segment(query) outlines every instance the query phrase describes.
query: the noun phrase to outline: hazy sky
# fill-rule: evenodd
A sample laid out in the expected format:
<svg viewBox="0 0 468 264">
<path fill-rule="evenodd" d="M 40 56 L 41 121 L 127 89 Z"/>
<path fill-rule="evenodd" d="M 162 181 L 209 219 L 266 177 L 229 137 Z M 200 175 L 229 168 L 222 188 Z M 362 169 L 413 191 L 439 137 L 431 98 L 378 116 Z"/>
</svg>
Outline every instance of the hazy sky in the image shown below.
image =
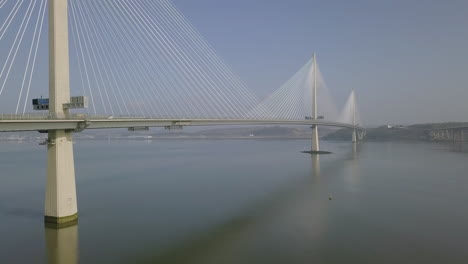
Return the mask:
<svg viewBox="0 0 468 264">
<path fill-rule="evenodd" d="M 468 121 L 468 0 L 391 0 L 386 1 L 366 0 L 317 1 L 313 0 L 171 0 L 211 44 L 228 65 L 258 94 L 263 97 L 277 89 L 311 58 L 313 51 L 317 53 L 321 70 L 338 105 L 342 106 L 351 90 L 356 89 L 362 120 L 365 125 L 376 125 L 390 123 L 408 123 Z M 43 82 L 47 80 L 47 47 L 42 42 L 38 61 L 37 76 L 42 76 Z M 17 94 L 9 96 L 10 89 L 3 94 L 4 99 L 15 99 L 0 105 L 0 110 L 16 102 Z M 0 61 L 4 61 L 9 47 L 2 44 L 0 48 Z M 25 71 L 12 69 L 14 79 L 20 81 Z M 13 39 L 15 32 L 11 29 L 4 39 Z M 47 85 L 34 82 L 34 86 L 44 89 L 46 94 Z M 28 52 L 20 52 L 19 57 L 25 58 Z M 39 91 L 30 96 L 39 96 Z"/>
<path fill-rule="evenodd" d="M 398 0 L 386 1 L 370 0 L 366 1 L 262 0 L 172 0 L 207 39 L 225 60 L 251 88 L 261 94 L 265 94 L 277 88 L 308 60 L 313 52 L 317 52 L 320 66 L 330 88 L 338 103 L 342 105 L 352 87 L 356 88 L 363 122 L 368 124 L 461 121 L 468 121 L 468 0 Z"/>
</svg>

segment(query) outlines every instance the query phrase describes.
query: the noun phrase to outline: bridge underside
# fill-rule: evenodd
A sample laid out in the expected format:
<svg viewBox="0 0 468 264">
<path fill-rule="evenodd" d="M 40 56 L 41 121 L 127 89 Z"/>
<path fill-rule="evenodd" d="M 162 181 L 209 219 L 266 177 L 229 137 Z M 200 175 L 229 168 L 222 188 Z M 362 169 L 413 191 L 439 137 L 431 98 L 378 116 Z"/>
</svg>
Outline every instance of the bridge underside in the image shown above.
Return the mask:
<svg viewBox="0 0 468 264">
<path fill-rule="evenodd" d="M 45 120 L 0 120 L 0 132 L 31 131 L 66 130 L 70 130 L 79 132 L 85 129 L 97 129 L 120 128 L 143 127 L 160 127 L 183 126 L 205 126 L 228 125 L 300 125 L 323 126 L 347 128 L 359 130 L 365 130 L 361 127 L 349 124 L 334 122 L 307 120 L 232 120 L 210 119 L 148 119 L 47 119 Z"/>
</svg>

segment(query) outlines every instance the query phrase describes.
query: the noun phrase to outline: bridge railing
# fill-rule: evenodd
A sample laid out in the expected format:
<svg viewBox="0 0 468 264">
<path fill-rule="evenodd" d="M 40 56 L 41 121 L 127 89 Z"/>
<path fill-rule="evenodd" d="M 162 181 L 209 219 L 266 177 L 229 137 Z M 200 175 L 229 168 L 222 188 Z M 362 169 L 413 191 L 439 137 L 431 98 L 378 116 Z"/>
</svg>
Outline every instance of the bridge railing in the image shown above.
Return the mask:
<svg viewBox="0 0 468 264">
<path fill-rule="evenodd" d="M 141 116 L 121 115 L 117 115 L 113 116 L 109 115 L 92 115 L 84 113 L 71 113 L 65 116 L 58 116 L 52 113 L 28 113 L 24 114 L 0 114 L 0 120 L 58 120 L 98 120 L 127 119 L 157 119 L 180 120 L 195 120 L 204 119 L 228 120 L 232 120 L 229 118 L 220 118 L 216 117 L 210 118 L 200 118 L 178 117 L 147 117 Z M 282 120 L 277 118 L 257 119 L 259 118 L 245 118 L 244 120 L 253 120 L 251 121 L 260 120 Z M 240 120 L 239 118 L 234 120 Z"/>
<path fill-rule="evenodd" d="M 65 119 L 71 119 L 75 120 L 82 119 L 86 119 L 88 115 L 84 114 L 72 114 L 68 115 L 65 117 L 59 117 L 53 114 L 45 113 L 29 113 L 27 114 L 0 114 L 0 120 L 51 120 L 58 119 L 56 120 Z"/>
<path fill-rule="evenodd" d="M 43 114 L 37 113 L 39 114 L 0 114 L 0 120 L 44 120 L 51 119 L 48 114 Z"/>
<path fill-rule="evenodd" d="M 73 113 L 66 116 L 59 116 L 49 113 L 29 113 L 27 114 L 0 114 L 0 121 L 7 121 L 18 122 L 22 121 L 27 122 L 37 122 L 49 120 L 64 121 L 68 120 L 87 121 L 99 121 L 106 120 L 110 122 L 114 121 L 122 121 L 126 120 L 133 121 L 141 121 L 148 120 L 149 122 L 158 121 L 170 121 L 174 122 L 177 121 L 181 122 L 186 121 L 193 124 L 205 124 L 203 123 L 212 124 L 218 124 L 222 123 L 227 124 L 253 124 L 258 123 L 273 124 L 309 124 L 303 121 L 312 121 L 311 119 L 293 120 L 257 119 L 220 119 L 216 118 L 210 119 L 184 118 L 172 118 L 168 117 L 164 118 L 158 117 L 128 116 L 91 115 L 84 113 Z M 358 125 L 354 126 L 348 124 L 337 122 L 322 120 L 317 120 L 316 124 L 328 126 L 333 126 L 364 129 Z"/>
<path fill-rule="evenodd" d="M 146 117 L 136 116 L 121 116 L 91 115 L 80 113 L 75 113 L 64 116 L 58 116 L 54 114 L 50 113 L 28 113 L 26 114 L 0 114 L 0 120 L 58 120 L 75 120 L 98 119 L 143 119 Z"/>
</svg>

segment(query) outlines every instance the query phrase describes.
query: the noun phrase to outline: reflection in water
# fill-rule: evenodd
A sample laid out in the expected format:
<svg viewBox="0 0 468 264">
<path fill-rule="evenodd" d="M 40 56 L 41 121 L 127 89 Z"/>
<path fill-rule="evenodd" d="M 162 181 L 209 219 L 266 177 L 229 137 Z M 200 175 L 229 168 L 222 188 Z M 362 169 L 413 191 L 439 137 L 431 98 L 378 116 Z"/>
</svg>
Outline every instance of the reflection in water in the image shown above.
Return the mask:
<svg viewBox="0 0 468 264">
<path fill-rule="evenodd" d="M 320 155 L 311 155 L 312 161 L 312 173 L 313 179 L 318 180 L 320 179 Z"/>
<path fill-rule="evenodd" d="M 45 163 L 43 149 L 31 152 L 31 146 L 0 144 L 1 179 L 0 192 L 0 244 L 0 263 L 42 263 L 48 258 L 48 263 L 175 263 L 183 264 L 294 263 L 407 263 L 466 263 L 468 255 L 465 249 L 468 214 L 466 208 L 468 178 L 465 174 L 468 145 L 445 143 L 369 142 L 353 145 L 349 142 L 329 144 L 335 155 L 309 156 L 295 152 L 303 142 L 281 141 L 195 141 L 157 141 L 158 149 L 168 149 L 162 152 L 140 141 L 113 143 L 106 147 L 102 141 L 78 142 L 77 158 L 81 160 L 79 183 L 82 187 L 82 209 L 89 212 L 87 221 L 80 223 L 79 235 L 77 226 L 59 230 L 46 229 L 36 220 L 42 218 L 41 201 L 33 201 L 34 197 L 42 197 L 42 182 L 37 173 Z M 146 220 L 132 222 L 139 211 Z M 101 206 L 106 207 L 106 214 L 94 214 Z M 98 206 L 93 202 L 104 196 L 109 197 Z"/>
<path fill-rule="evenodd" d="M 459 153 L 468 154 L 468 143 L 465 141 L 451 141 L 447 142 L 443 141 L 445 142 L 434 142 L 434 146 L 433 144 L 434 149 L 441 150 L 441 151 Z"/>
<path fill-rule="evenodd" d="M 465 145 L 466 143 L 462 141 L 455 141 L 448 145 L 450 151 L 460 153 L 468 153 L 468 149 Z"/>
<path fill-rule="evenodd" d="M 59 229 L 53 227 L 47 226 L 45 228 L 45 232 L 47 255 L 47 259 L 49 264 L 73 264 L 78 263 L 78 225 L 68 227 Z"/>
<path fill-rule="evenodd" d="M 361 143 L 360 142 L 356 142 L 352 144 L 352 159 L 355 160 L 353 159 L 358 159 L 358 156 L 361 151 L 362 147 Z"/>
<path fill-rule="evenodd" d="M 349 188 L 354 192 L 357 192 L 359 188 L 360 174 L 359 158 L 359 154 L 361 150 L 362 145 L 358 142 L 352 144 L 352 152 L 349 156 L 349 158 L 345 163 L 344 171 L 345 170 L 346 171 L 345 175 L 347 175 L 345 179 L 346 183 L 347 183 Z"/>
<path fill-rule="evenodd" d="M 148 263 L 203 264 L 226 263 L 286 263 L 293 258 L 300 262 L 307 260 L 311 245 L 317 248 L 319 247 L 324 233 L 327 229 L 327 220 L 329 213 L 329 202 L 321 188 L 321 172 L 320 155 L 311 155 L 311 167 L 310 174 L 302 181 L 280 190 L 264 201 L 256 204 L 223 224 L 199 233 L 176 246 L 158 253 L 155 252 L 148 256 L 139 257 L 128 262 Z M 298 235 L 287 245 L 275 242 L 278 237 L 282 237 L 283 232 L 292 228 L 299 230 Z M 279 250 L 264 251 L 264 247 L 274 248 Z M 322 168 L 327 171 L 327 166 Z M 317 196 L 323 197 L 317 200 Z"/>
<path fill-rule="evenodd" d="M 349 142 L 329 144 L 335 155 L 309 156 L 294 152 L 303 142 L 250 141 L 242 144 L 238 141 L 158 141 L 158 148 L 169 150 L 162 153 L 142 142 L 114 143 L 103 148 L 103 143 L 85 141 L 78 144 L 78 158 L 84 162 L 79 169 L 83 195 L 82 209 L 90 212 L 88 221 L 80 223 L 78 242 L 78 226 L 60 230 L 46 229 L 46 241 L 41 224 L 38 231 L 33 222 L 41 218 L 42 212 L 27 208 L 42 208 L 42 203 L 31 201 L 35 197 L 42 197 L 41 179 L 35 174 L 45 160 L 37 159 L 39 151 L 30 153 L 30 146 L 0 144 L 1 178 L 0 234 L 7 239 L 1 239 L 0 263 L 40 263 L 47 256 L 50 263 L 176 263 L 180 264 L 297 263 L 404 263 L 466 263 L 468 256 L 465 246 L 468 214 L 466 208 L 468 179 L 465 172 L 468 147 L 452 143 L 369 142 L 353 145 Z M 103 196 L 110 198 L 100 206 L 105 206 L 106 214 L 93 214 L 94 210 L 102 210 L 93 202 Z M 138 211 L 145 220 L 132 224 Z M 129 154 L 129 145 L 136 149 Z M 25 209 L 12 211 L 10 207 Z M 465 153 L 453 153 L 454 149 Z M 26 162 L 32 166 L 21 166 Z M 287 147 L 293 143 L 298 146 Z"/>
</svg>

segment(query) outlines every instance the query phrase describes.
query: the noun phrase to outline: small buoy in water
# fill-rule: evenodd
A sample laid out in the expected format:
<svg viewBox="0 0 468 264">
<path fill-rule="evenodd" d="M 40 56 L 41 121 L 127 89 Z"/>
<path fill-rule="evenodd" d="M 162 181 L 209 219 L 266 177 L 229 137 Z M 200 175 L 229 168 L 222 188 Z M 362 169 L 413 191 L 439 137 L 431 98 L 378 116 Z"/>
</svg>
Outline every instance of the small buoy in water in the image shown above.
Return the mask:
<svg viewBox="0 0 468 264">
<path fill-rule="evenodd" d="M 330 201 L 331 199 L 332 201 L 333 197 L 330 193 L 329 198 Z"/>
</svg>

